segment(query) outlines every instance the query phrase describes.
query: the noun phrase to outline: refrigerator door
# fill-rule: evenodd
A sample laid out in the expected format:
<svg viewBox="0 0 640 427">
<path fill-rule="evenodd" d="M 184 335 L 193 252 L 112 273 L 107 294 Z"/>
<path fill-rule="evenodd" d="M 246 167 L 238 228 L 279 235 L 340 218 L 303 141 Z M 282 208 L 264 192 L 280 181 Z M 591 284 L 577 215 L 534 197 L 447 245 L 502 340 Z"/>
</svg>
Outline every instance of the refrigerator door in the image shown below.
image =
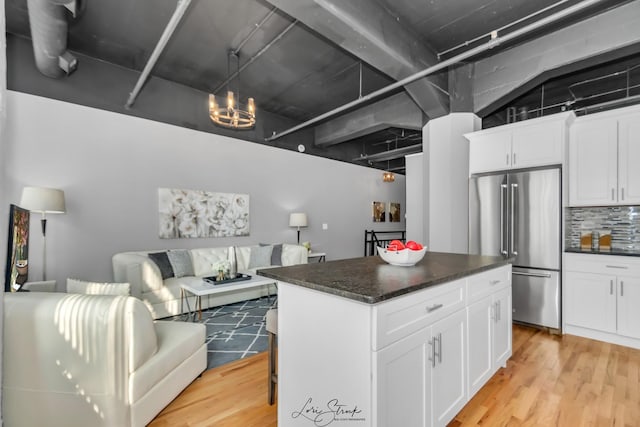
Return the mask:
<svg viewBox="0 0 640 427">
<path fill-rule="evenodd" d="M 514 267 L 512 278 L 512 308 L 514 321 L 543 326 L 555 329 L 560 329 L 560 273 L 556 271 L 551 271 L 532 269 L 526 269 Z"/>
<path fill-rule="evenodd" d="M 509 219 L 509 247 L 510 255 L 515 257 L 514 266 L 553 270 L 560 270 L 561 234 L 561 217 L 560 170 L 556 168 L 513 173 L 508 175 L 509 207 L 511 211 Z"/>
<path fill-rule="evenodd" d="M 506 233 L 508 200 L 507 199 L 507 174 L 472 176 L 469 181 L 469 253 L 473 254 L 490 255 L 496 256 L 501 255 L 506 256 L 508 240 Z"/>
</svg>

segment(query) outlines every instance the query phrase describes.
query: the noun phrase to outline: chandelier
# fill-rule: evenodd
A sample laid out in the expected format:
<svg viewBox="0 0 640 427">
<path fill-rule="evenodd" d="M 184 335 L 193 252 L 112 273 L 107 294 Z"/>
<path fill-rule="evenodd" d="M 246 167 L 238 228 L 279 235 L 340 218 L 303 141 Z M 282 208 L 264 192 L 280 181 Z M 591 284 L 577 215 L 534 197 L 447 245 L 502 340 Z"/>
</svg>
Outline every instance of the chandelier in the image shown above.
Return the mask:
<svg viewBox="0 0 640 427">
<path fill-rule="evenodd" d="M 384 172 L 383 173 L 383 182 L 393 182 L 395 181 L 395 177 L 394 173 L 386 171 Z"/>
<path fill-rule="evenodd" d="M 237 89 L 238 102 L 237 102 L 233 91 L 228 89 L 226 99 L 226 106 L 223 107 L 217 100 L 215 94 L 209 94 L 209 115 L 211 120 L 216 124 L 220 126 L 232 129 L 252 129 L 255 125 L 255 103 L 253 98 L 249 98 L 246 105 L 240 104 L 240 98 L 239 89 Z M 239 60 L 237 52 L 233 51 L 229 51 L 228 70 L 228 75 L 227 84 L 234 77 L 239 80 Z M 231 76 L 230 69 L 231 58 L 236 58 L 237 69 L 233 77 Z"/>
</svg>

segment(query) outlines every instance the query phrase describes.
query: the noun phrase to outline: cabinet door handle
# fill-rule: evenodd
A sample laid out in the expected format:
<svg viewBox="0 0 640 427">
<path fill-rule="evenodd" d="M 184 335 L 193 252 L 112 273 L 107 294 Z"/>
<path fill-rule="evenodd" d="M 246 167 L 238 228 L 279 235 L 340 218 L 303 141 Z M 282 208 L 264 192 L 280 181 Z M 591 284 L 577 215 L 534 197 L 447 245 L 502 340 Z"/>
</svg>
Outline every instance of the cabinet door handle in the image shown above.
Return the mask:
<svg viewBox="0 0 640 427">
<path fill-rule="evenodd" d="M 430 307 L 426 307 L 427 314 L 432 312 L 443 307 L 443 304 L 434 304 L 434 305 Z"/>
<path fill-rule="evenodd" d="M 625 197 L 624 192 L 624 188 L 625 187 L 621 188 L 621 198 L 624 202 Z"/>
<path fill-rule="evenodd" d="M 607 268 L 622 269 L 628 269 L 628 266 L 622 266 L 610 265 L 606 265 Z"/>
<path fill-rule="evenodd" d="M 496 302 L 497 306 L 497 321 L 498 323 L 501 319 L 501 301 L 499 300 Z"/>
<path fill-rule="evenodd" d="M 440 333 L 438 333 L 438 362 L 441 363 L 442 363 L 442 334 Z"/>
<path fill-rule="evenodd" d="M 611 190 L 611 195 L 612 201 L 615 201 L 615 190 L 613 187 Z"/>
<path fill-rule="evenodd" d="M 610 280 L 610 295 L 613 295 L 613 280 Z"/>
<path fill-rule="evenodd" d="M 513 153 L 513 165 L 516 165 L 516 153 Z"/>
<path fill-rule="evenodd" d="M 621 280 L 620 285 L 621 285 L 620 294 L 621 297 L 624 296 L 624 282 L 622 281 Z"/>
<path fill-rule="evenodd" d="M 506 153 L 506 165 L 509 165 L 509 153 Z"/>
<path fill-rule="evenodd" d="M 436 362 L 435 355 L 435 338 L 436 340 L 435 336 L 433 339 L 429 340 L 429 344 L 431 348 L 431 353 L 428 359 L 431 363 L 432 367 L 435 367 Z"/>
<path fill-rule="evenodd" d="M 491 280 L 490 283 L 491 286 L 493 286 L 501 282 L 499 281 L 501 280 Z"/>
</svg>

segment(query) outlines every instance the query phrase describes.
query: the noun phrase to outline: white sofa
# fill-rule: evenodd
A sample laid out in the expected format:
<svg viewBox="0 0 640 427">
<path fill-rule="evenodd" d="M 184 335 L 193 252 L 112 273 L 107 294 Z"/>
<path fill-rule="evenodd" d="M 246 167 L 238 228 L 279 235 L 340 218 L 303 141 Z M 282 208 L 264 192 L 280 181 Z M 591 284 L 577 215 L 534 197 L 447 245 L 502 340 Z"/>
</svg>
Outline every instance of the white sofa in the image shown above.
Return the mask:
<svg viewBox="0 0 640 427">
<path fill-rule="evenodd" d="M 201 248 L 188 250 L 193 275 L 163 278 L 159 267 L 148 255 L 168 250 L 125 252 L 115 254 L 112 258 L 114 277 L 115 282 L 126 282 L 131 284 L 131 295 L 141 299 L 147 306 L 155 319 L 181 314 L 188 309 L 185 303 L 181 310 L 180 283 L 200 283 L 204 277 L 217 275 L 216 265 L 221 261 L 227 261 L 236 268 L 237 272 L 255 275 L 257 270 L 275 266 L 273 261 L 256 267 L 251 264 L 253 250 L 255 254 L 264 250 L 264 246 L 253 246 Z M 275 286 L 219 293 L 202 298 L 202 309 L 260 297 L 275 292 Z M 280 265 L 285 266 L 308 263 L 308 250 L 303 246 L 284 243 L 281 247 Z M 192 308 L 195 303 L 195 297 L 188 297 Z"/>
<path fill-rule="evenodd" d="M 34 426 L 85 426 L 136 427 L 146 425 L 188 385 L 206 369 L 207 359 L 204 324 L 173 321 L 154 321 L 144 304 L 136 298 L 125 296 L 76 295 L 61 293 L 27 292 L 4 294 L 3 385 L 3 410 L 4 424 L 11 427 Z"/>
</svg>

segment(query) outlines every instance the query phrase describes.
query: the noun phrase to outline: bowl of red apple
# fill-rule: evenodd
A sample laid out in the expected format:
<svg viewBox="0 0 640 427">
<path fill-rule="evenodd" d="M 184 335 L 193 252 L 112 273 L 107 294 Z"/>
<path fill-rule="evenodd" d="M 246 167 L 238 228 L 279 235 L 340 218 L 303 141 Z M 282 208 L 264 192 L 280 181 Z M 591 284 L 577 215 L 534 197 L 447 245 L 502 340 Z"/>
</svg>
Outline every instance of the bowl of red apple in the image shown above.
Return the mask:
<svg viewBox="0 0 640 427">
<path fill-rule="evenodd" d="M 377 247 L 379 256 L 386 262 L 392 265 L 399 266 L 413 266 L 423 258 L 426 252 L 427 248 L 415 241 L 407 241 L 406 244 L 398 240 L 393 240 L 385 247 Z"/>
</svg>

